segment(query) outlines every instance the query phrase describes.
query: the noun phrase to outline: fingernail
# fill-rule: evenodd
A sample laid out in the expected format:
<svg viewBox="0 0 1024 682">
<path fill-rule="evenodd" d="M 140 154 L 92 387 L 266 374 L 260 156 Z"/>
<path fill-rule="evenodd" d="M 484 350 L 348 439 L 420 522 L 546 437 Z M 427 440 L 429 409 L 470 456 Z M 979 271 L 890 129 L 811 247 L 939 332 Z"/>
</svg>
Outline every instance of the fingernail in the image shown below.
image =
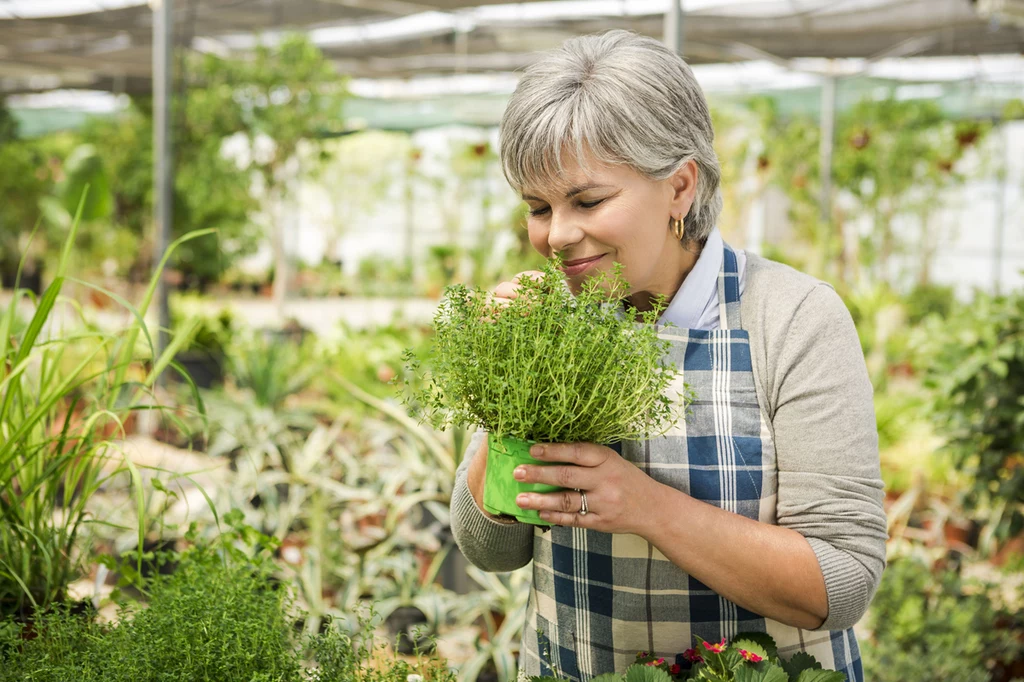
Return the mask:
<svg viewBox="0 0 1024 682">
<path fill-rule="evenodd" d="M 544 447 L 540 445 L 535 445 L 531 447 L 530 452 L 531 456 L 535 458 L 542 458 L 544 451 Z"/>
<path fill-rule="evenodd" d="M 529 497 L 524 494 L 517 496 L 516 500 L 516 504 L 521 507 L 525 506 L 529 501 Z"/>
<path fill-rule="evenodd" d="M 514 471 L 514 478 L 517 480 L 524 480 L 526 476 L 526 472 L 525 467 L 517 467 Z"/>
</svg>

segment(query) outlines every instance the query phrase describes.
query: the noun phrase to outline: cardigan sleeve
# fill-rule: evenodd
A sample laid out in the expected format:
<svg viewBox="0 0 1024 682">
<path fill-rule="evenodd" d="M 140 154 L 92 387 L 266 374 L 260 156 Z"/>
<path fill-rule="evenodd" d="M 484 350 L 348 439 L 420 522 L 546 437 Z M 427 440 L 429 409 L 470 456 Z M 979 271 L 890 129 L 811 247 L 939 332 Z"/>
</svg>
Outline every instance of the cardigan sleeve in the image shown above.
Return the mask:
<svg viewBox="0 0 1024 682">
<path fill-rule="evenodd" d="M 458 468 L 451 498 L 451 526 L 456 543 L 468 561 L 484 571 L 493 572 L 513 571 L 525 565 L 532 559 L 534 526 L 515 521 L 502 521 L 484 513 L 476 503 L 469 489 L 467 479 L 468 466 L 473 457 L 477 456 L 486 435 L 486 431 L 478 430 L 471 438 L 462 462 Z"/>
<path fill-rule="evenodd" d="M 884 509 L 873 393 L 855 326 L 842 300 L 830 286 L 820 282 L 810 287 L 787 321 L 774 319 L 774 341 L 770 344 L 767 361 L 771 385 L 772 427 L 777 454 L 778 476 L 777 524 L 801 532 L 815 552 L 825 581 L 829 612 L 819 630 L 836 630 L 850 628 L 864 615 L 878 586 L 886 561 L 887 524 Z"/>
</svg>

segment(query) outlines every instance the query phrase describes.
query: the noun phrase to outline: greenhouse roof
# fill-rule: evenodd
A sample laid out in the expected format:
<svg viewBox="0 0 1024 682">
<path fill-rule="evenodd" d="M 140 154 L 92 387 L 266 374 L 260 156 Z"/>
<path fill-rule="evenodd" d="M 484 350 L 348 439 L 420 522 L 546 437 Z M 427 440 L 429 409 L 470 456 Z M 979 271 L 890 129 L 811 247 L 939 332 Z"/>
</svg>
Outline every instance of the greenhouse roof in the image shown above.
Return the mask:
<svg viewBox="0 0 1024 682">
<path fill-rule="evenodd" d="M 413 75 L 514 71 L 530 63 L 538 52 L 554 46 L 570 36 L 620 27 L 662 38 L 664 16 L 670 0 L 575 0 L 505 4 L 480 0 L 206 0 L 175 0 L 177 34 L 196 50 L 218 52 L 247 49 L 258 39 L 273 41 L 283 29 L 304 29 L 347 75 L 372 78 L 405 78 Z M 919 55 L 1019 54 L 1024 51 L 1024 30 L 997 16 L 979 16 L 972 0 L 682 0 L 686 11 L 684 55 L 693 63 L 736 62 L 757 59 L 780 62 L 807 57 L 841 58 Z M 150 91 L 152 12 L 146 0 L 0 0 L 0 92 L 42 91 L 62 87 L 102 89 L 115 92 Z"/>
</svg>

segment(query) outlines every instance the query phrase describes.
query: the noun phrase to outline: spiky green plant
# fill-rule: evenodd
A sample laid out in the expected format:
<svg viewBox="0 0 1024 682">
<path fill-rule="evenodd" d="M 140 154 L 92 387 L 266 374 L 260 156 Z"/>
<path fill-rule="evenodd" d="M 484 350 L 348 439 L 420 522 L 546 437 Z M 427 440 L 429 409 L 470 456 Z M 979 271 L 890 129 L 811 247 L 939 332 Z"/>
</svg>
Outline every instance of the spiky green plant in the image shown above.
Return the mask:
<svg viewBox="0 0 1024 682">
<path fill-rule="evenodd" d="M 88 501 L 110 478 L 127 474 L 138 484 L 140 472 L 114 445 L 132 411 L 155 408 L 149 397 L 159 375 L 168 368 L 186 336 L 176 336 L 158 358 L 144 318 L 166 261 L 177 246 L 211 231 L 193 232 L 172 243 L 156 271 L 138 309 L 114 293 L 67 275 L 82 204 L 67 236 L 54 279 L 38 300 L 18 287 L 6 310 L 0 310 L 0 616 L 11 614 L 27 615 L 32 608 L 44 608 L 64 598 L 68 584 L 78 577 L 86 526 L 98 521 L 89 517 Z M 50 319 L 66 282 L 73 282 L 108 295 L 132 314 L 133 323 L 115 332 L 104 332 L 91 327 L 66 333 Z M 36 308 L 29 324 L 16 334 L 12 334 L 19 304 L 27 295 Z M 136 485 L 135 500 L 141 517 L 143 506 L 142 486 Z M 201 412 L 202 403 L 193 383 L 193 393 Z M 149 354 L 139 350 L 140 336 Z"/>
</svg>

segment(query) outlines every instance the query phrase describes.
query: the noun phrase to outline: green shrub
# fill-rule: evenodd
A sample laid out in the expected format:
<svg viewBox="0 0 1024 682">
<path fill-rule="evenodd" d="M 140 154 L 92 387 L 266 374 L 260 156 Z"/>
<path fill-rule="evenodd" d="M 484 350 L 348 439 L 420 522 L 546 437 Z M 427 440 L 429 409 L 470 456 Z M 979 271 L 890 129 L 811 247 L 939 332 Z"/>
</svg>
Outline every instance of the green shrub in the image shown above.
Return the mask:
<svg viewBox="0 0 1024 682">
<path fill-rule="evenodd" d="M 30 627 L 10 619 L 0 622 L 0 682 L 380 682 L 405 682 L 408 674 L 419 673 L 426 682 L 456 682 L 443 659 L 420 657 L 416 665 L 387 656 L 375 645 L 373 619 L 360 618 L 360 632 L 349 633 L 330 623 L 324 631 L 303 641 L 295 633 L 300 612 L 294 605 L 291 584 L 275 579 L 272 554 L 276 541 L 242 524 L 241 513 L 236 511 L 224 517 L 233 528 L 212 542 L 200 541 L 193 526 L 186 539 L 196 544 L 182 553 L 159 553 L 156 562 L 175 562 L 174 572 L 136 582 L 145 595 L 145 605 L 123 603 L 116 626 L 95 623 L 91 613 L 77 615 L 64 604 L 36 612 Z M 121 568 L 133 577 L 131 557 Z M 303 653 L 310 653 L 312 666 L 303 660 Z"/>
<path fill-rule="evenodd" d="M 1024 628 L 1024 619 L 993 604 L 994 585 L 975 581 L 965 581 L 954 571 L 946 570 L 933 573 L 923 561 L 909 556 L 890 561 L 868 615 L 867 624 L 873 635 L 861 642 L 866 679 L 878 682 L 932 682 L 936 680 L 956 680 L 960 682 L 986 682 L 991 679 L 990 670 L 997 661 L 1013 660 L 1021 650 L 1012 628 Z M 999 621 L 1010 624 L 1011 629 L 995 629 Z"/>
<path fill-rule="evenodd" d="M 964 502 L 969 509 L 984 507 L 997 510 L 995 524 L 997 537 L 1004 539 L 1024 531 L 1024 404 L 1021 398 L 1024 394 L 1024 295 L 1024 291 L 1008 296 L 995 296 L 979 293 L 971 304 L 960 307 L 946 323 L 931 317 L 924 333 L 924 357 L 929 364 L 925 384 L 934 391 L 933 414 L 938 428 L 948 439 L 948 449 L 957 468 L 972 477 L 973 485 L 966 493 Z"/>
</svg>

